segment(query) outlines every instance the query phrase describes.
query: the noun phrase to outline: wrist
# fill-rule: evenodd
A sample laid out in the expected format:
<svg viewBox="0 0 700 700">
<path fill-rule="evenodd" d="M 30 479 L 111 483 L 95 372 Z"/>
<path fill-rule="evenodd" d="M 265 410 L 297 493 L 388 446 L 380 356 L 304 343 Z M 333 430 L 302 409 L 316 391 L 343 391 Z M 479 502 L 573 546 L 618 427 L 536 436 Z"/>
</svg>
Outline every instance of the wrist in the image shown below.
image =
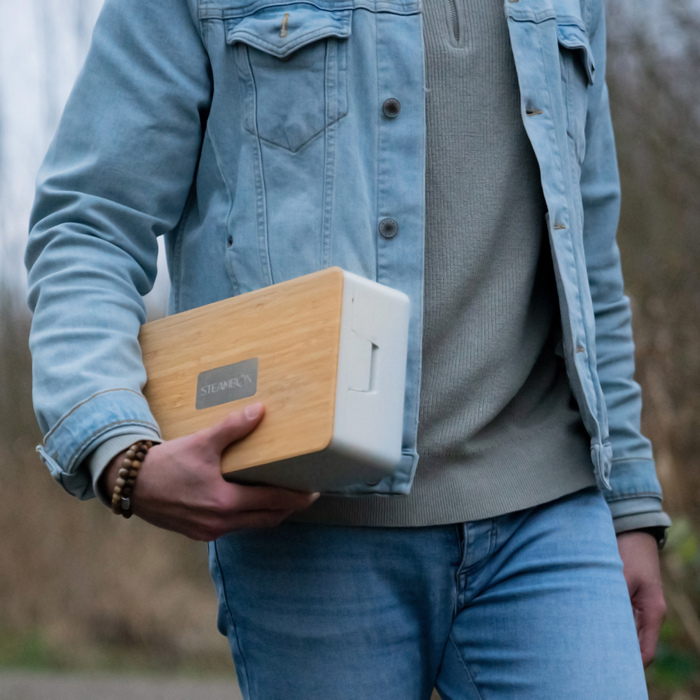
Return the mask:
<svg viewBox="0 0 700 700">
<path fill-rule="evenodd" d="M 113 457 L 103 471 L 98 481 L 98 486 L 101 495 L 108 506 L 111 502 L 111 498 L 116 484 L 120 467 L 128 450 L 128 448 Z"/>
<path fill-rule="evenodd" d="M 110 478 L 114 478 L 111 497 L 111 510 L 116 515 L 120 515 L 127 519 L 133 515 L 132 505 L 132 498 L 137 479 L 144 461 L 153 443 L 149 440 L 140 440 L 129 447 L 127 451 L 123 453 L 123 459 L 115 465 L 110 463 L 106 478 L 106 486 L 110 487 Z M 115 479 L 115 469 L 119 469 Z"/>
<path fill-rule="evenodd" d="M 657 527 L 652 527 L 640 528 L 632 530 L 627 530 L 617 533 L 617 538 L 619 539 L 625 536 L 636 534 L 642 534 L 651 537 L 655 542 L 658 550 L 662 550 L 667 541 L 668 527 L 659 526 Z"/>
<path fill-rule="evenodd" d="M 139 440 L 151 440 L 154 444 L 161 442 L 159 435 L 153 435 L 148 431 L 139 431 L 132 433 L 119 434 L 109 437 L 98 445 L 85 460 L 86 466 L 90 473 L 93 492 L 105 505 L 109 506 L 108 494 L 106 492 L 106 487 L 100 487 L 100 481 L 103 474 L 114 457 L 123 452 Z"/>
</svg>

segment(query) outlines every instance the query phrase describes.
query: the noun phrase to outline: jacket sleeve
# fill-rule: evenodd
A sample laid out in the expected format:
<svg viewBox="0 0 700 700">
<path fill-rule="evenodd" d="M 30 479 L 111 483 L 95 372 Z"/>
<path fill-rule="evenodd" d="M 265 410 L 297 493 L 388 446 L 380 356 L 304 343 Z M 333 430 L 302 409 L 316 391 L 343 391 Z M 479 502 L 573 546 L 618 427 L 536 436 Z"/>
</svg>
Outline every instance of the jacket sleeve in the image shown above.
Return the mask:
<svg viewBox="0 0 700 700">
<path fill-rule="evenodd" d="M 584 221 L 584 249 L 595 318 L 597 370 L 606 401 L 613 454 L 611 480 L 612 489 L 606 496 L 618 531 L 670 525 L 670 520 L 661 508 L 662 492 L 656 476 L 651 446 L 640 430 L 641 389 L 634 379 L 634 350 L 629 299 L 624 295 L 623 280 L 616 234 L 619 217 L 620 189 L 607 86 L 605 82 L 605 24 L 603 3 L 596 0 L 594 4 L 590 40 L 596 67 L 596 80 L 590 88 L 586 129 L 586 152 L 582 167 L 581 181 Z"/>
<path fill-rule="evenodd" d="M 45 438 L 38 451 L 52 473 L 68 492 L 85 499 L 94 495 L 90 473 L 83 461 L 102 443 L 120 435 L 145 434 L 157 439 L 160 433 L 141 391 L 146 380 L 137 335 L 146 315 L 142 298 L 153 286 L 157 268 L 157 237 L 176 228 L 193 183 L 211 92 L 209 63 L 198 29 L 195 9 L 184 0 L 106 0 L 94 32 L 92 44 L 39 175 L 25 260 L 29 276 L 29 304 L 34 313 L 30 341 L 33 363 L 33 396 L 36 415 Z"/>
</svg>

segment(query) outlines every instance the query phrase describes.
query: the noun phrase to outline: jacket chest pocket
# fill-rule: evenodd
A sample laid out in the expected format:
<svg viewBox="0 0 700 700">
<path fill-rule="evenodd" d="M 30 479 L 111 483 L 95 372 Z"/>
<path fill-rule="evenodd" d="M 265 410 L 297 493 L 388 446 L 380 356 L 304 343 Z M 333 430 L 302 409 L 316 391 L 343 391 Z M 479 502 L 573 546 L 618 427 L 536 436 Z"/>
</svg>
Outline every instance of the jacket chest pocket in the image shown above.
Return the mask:
<svg viewBox="0 0 700 700">
<path fill-rule="evenodd" d="M 266 8 L 248 16 L 226 20 L 226 40 L 235 52 L 236 66 L 244 87 L 246 105 L 244 127 L 261 139 L 293 152 L 297 151 L 327 127 L 347 114 L 347 40 L 351 32 L 352 10 L 326 11 L 304 4 L 291 4 Z"/>
<path fill-rule="evenodd" d="M 588 103 L 588 88 L 595 80 L 595 66 L 591 49 L 586 32 L 575 24 L 566 24 L 557 22 L 557 37 L 559 46 L 562 87 L 567 116 L 567 134 L 573 142 L 575 152 L 579 163 L 583 162 L 586 148 L 585 131 Z"/>
</svg>

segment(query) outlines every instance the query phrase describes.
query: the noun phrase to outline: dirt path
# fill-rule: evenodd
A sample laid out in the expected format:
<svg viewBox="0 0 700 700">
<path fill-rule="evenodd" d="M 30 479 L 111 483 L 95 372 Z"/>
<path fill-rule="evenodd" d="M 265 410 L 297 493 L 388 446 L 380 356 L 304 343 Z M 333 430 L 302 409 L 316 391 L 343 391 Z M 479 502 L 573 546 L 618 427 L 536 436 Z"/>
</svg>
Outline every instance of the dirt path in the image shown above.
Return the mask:
<svg viewBox="0 0 700 700">
<path fill-rule="evenodd" d="M 129 678 L 123 679 L 113 676 L 88 676 L 53 674 L 33 674 L 29 672 L 0 672 L 0 699 L 5 700 L 243 700 L 235 681 L 221 681 L 171 680 L 160 678 Z"/>
</svg>

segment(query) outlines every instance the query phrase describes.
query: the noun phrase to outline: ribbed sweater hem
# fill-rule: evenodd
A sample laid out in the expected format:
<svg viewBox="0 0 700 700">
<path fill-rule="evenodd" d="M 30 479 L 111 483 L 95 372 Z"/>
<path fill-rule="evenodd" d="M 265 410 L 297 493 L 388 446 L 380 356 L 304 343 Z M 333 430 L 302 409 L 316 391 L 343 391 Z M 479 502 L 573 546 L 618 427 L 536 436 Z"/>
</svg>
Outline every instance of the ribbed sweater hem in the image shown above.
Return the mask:
<svg viewBox="0 0 700 700">
<path fill-rule="evenodd" d="M 292 521 L 323 524 L 392 527 L 419 527 L 471 521 L 490 518 L 546 503 L 595 484 L 588 447 L 580 434 L 557 426 L 555 430 L 538 432 L 523 440 L 512 440 L 482 454 L 475 455 L 466 462 L 448 463 L 444 461 L 437 469 L 433 464 L 417 476 L 411 495 L 404 497 L 365 496 L 351 498 L 327 496 L 321 498 L 309 509 L 292 517 Z"/>
</svg>

